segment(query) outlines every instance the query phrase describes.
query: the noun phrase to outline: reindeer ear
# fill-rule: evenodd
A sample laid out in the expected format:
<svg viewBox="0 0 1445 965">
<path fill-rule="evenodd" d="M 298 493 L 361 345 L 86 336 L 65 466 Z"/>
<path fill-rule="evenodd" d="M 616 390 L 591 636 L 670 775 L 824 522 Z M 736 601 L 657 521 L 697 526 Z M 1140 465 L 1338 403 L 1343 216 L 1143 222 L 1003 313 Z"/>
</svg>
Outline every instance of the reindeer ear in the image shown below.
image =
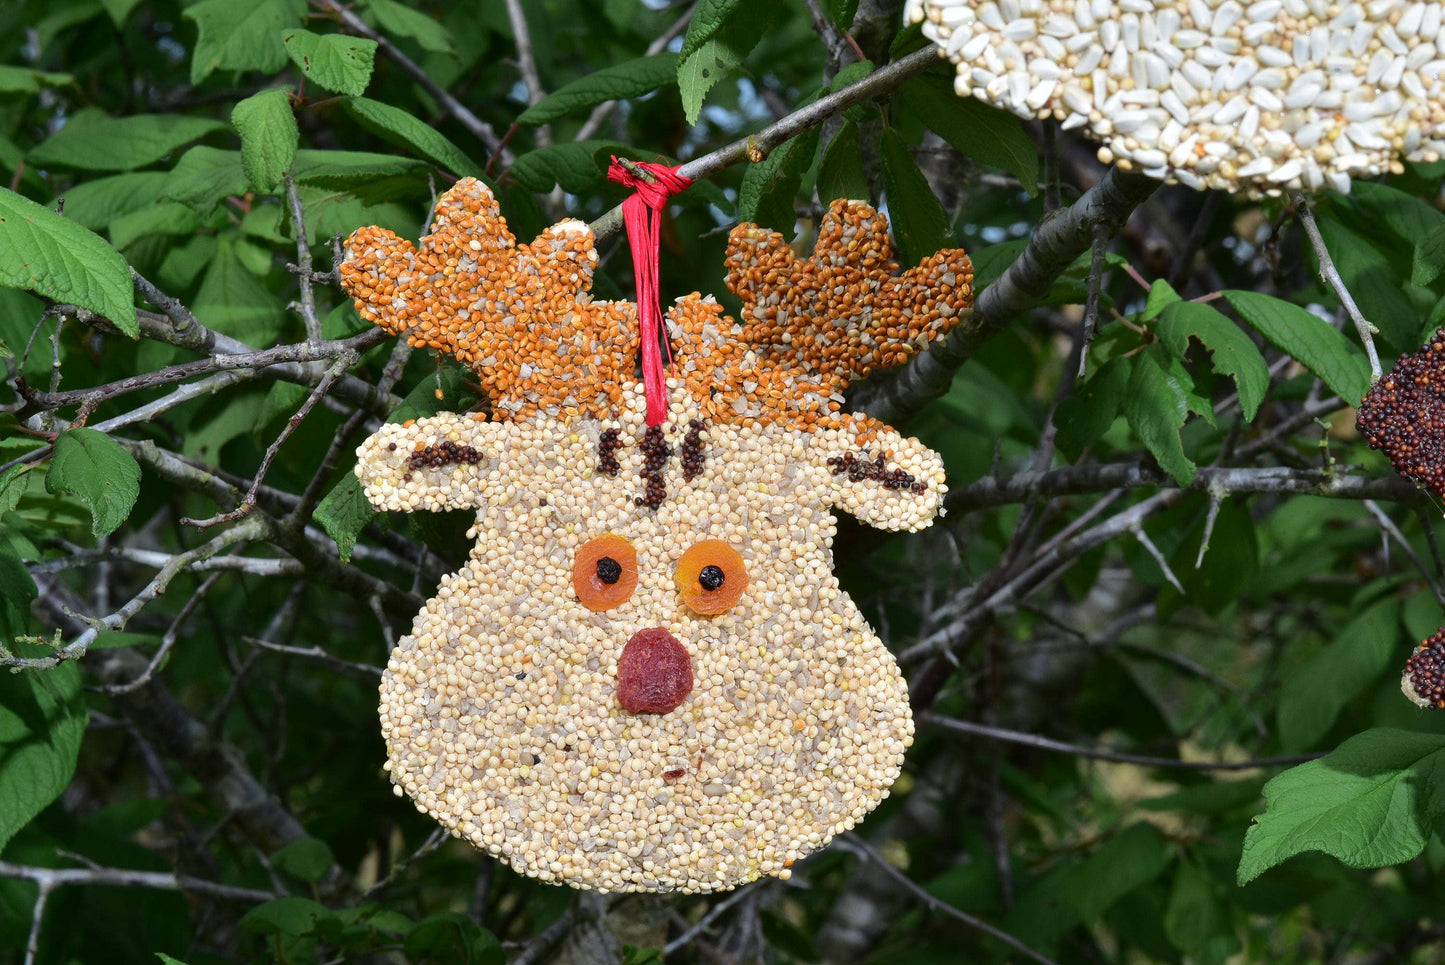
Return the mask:
<svg viewBox="0 0 1445 965">
<path fill-rule="evenodd" d="M 820 487 L 828 494 L 828 502 L 864 523 L 881 529 L 915 531 L 928 527 L 941 510 L 946 490 L 942 457 L 919 441 L 869 419 L 834 429 L 810 431 L 806 450 Z"/>
<path fill-rule="evenodd" d="M 379 509 L 407 512 L 421 510 L 438 511 L 478 507 L 487 495 L 482 479 L 497 466 L 499 454 L 505 450 L 510 424 L 479 422 L 466 415 L 445 414 L 401 424 L 386 424 L 359 447 L 356 471 L 368 500 Z"/>
</svg>

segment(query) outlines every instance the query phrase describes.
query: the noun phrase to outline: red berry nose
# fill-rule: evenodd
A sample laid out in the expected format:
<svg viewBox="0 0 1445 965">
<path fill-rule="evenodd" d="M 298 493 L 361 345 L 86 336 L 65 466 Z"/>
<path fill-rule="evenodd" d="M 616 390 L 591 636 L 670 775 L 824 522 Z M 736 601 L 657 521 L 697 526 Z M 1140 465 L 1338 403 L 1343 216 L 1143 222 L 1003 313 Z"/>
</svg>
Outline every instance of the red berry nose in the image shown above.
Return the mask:
<svg viewBox="0 0 1445 965">
<path fill-rule="evenodd" d="M 694 681 L 690 656 L 686 648 L 668 631 L 660 627 L 642 629 L 634 634 L 625 646 L 618 662 L 617 695 L 622 708 L 630 714 L 666 714 L 677 708 L 691 693 Z"/>
</svg>

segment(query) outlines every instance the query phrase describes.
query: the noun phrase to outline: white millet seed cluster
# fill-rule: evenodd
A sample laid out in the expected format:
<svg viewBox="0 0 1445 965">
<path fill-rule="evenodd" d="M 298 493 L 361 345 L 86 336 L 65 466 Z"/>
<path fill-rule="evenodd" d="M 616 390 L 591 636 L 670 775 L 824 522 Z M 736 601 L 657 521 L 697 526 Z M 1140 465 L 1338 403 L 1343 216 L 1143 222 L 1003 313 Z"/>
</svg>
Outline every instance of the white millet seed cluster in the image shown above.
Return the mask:
<svg viewBox="0 0 1445 965">
<path fill-rule="evenodd" d="M 1435 161 L 1445 152 L 1444 4 L 1395 0 L 1350 3 L 1339 0 L 1047 0 L 907 0 L 905 20 L 923 23 L 923 30 L 957 66 L 956 92 L 974 96 L 1026 118 L 1056 118 L 1064 128 L 1085 127 L 1104 142 L 1099 158 L 1167 181 L 1253 195 L 1330 188 L 1347 193 L 1352 179 L 1402 171 L 1400 160 Z"/>
<path fill-rule="evenodd" d="M 697 404 L 684 380 L 672 379 L 663 438 L 672 449 L 660 474 L 668 495 L 654 510 L 638 502 L 644 491 L 645 403 L 640 385 L 627 383 L 617 418 L 489 422 L 447 414 L 381 429 L 361 447 L 357 472 L 373 505 L 398 511 L 476 507 L 475 546 L 465 567 L 446 578 L 392 654 L 381 685 L 381 720 L 395 789 L 456 834 L 529 876 L 599 891 L 714 891 L 769 875 L 788 876 L 790 866 L 860 820 L 886 796 L 914 734 L 906 687 L 893 658 L 833 576 L 834 507 L 884 529 L 918 530 L 932 522 L 946 491 L 941 458 L 918 441 L 846 418 L 835 427 L 697 423 Z M 691 658 L 692 692 L 667 714 L 628 714 L 617 695 L 618 657 L 633 636 L 656 627 L 672 634 Z M 702 540 L 721 540 L 741 554 L 747 589 L 727 612 L 703 617 L 684 603 L 675 570 L 683 553 Z M 637 587 L 623 603 L 601 612 L 585 607 L 574 590 L 573 562 L 583 544 L 607 534 L 625 537 L 636 552 Z M 882 446 L 889 473 L 906 472 L 912 484 L 886 486 L 877 475 L 853 479 L 837 467 L 843 453 L 876 458 Z M 599 443 L 614 430 L 616 473 L 599 472 Z M 691 434 L 703 469 L 684 481 L 684 440 Z"/>
</svg>

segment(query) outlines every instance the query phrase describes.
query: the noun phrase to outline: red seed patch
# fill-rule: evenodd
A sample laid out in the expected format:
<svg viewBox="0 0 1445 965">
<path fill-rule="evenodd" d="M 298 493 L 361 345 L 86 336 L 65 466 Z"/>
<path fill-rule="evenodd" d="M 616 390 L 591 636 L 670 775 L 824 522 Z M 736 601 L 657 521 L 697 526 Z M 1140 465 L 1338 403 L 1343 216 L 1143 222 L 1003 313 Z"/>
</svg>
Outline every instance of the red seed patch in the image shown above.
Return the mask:
<svg viewBox="0 0 1445 965">
<path fill-rule="evenodd" d="M 688 697 L 693 687 L 693 672 L 689 653 L 673 635 L 663 628 L 654 627 L 638 631 L 627 643 L 619 659 L 617 689 L 618 699 L 624 710 L 633 714 L 665 714 L 675 709 Z"/>
</svg>

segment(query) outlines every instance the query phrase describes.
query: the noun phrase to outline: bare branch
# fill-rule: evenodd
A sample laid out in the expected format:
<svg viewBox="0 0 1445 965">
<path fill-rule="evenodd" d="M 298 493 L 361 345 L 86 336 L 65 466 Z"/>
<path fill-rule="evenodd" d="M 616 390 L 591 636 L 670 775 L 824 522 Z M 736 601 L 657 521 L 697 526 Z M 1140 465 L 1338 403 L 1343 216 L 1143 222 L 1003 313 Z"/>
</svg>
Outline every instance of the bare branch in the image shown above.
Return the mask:
<svg viewBox="0 0 1445 965">
<path fill-rule="evenodd" d="M 317 314 L 312 286 L 311 272 L 312 260 L 306 232 L 304 209 L 296 187 L 294 171 L 288 170 L 284 175 L 286 196 L 296 240 L 297 256 L 297 274 L 300 290 L 300 300 L 291 307 L 298 309 L 305 326 L 308 344 L 318 343 L 323 339 L 321 322 Z"/>
<path fill-rule="evenodd" d="M 1381 364 L 1371 336 L 1379 330 L 1363 317 L 1337 270 L 1315 220 L 1307 199 L 1302 195 L 1296 195 L 1295 200 L 1295 210 L 1308 236 L 1316 256 L 1321 276 L 1335 292 L 1347 314 L 1352 321 L 1365 349 L 1370 364 L 1372 383 L 1382 376 Z"/>
<path fill-rule="evenodd" d="M 1320 753 L 1263 758 L 1230 762 L 1185 761 L 1176 759 L 1136 754 L 1063 742 L 1040 736 L 942 716 L 932 711 L 923 711 L 918 716 L 919 723 L 936 725 L 950 731 L 1093 759 L 1143 766 L 1198 771 L 1233 771 L 1300 764 L 1324 756 Z"/>
</svg>

